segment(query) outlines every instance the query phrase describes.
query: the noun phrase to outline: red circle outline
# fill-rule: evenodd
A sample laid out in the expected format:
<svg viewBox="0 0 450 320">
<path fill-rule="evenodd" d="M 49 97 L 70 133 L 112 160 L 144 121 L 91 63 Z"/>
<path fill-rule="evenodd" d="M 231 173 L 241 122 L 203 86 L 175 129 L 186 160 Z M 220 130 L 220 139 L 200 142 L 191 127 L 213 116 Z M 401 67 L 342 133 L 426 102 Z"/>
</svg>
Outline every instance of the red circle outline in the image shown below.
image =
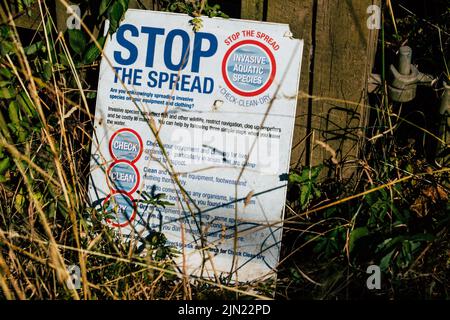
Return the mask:
<svg viewBox="0 0 450 320">
<path fill-rule="evenodd" d="M 268 47 L 261 43 L 255 40 L 244 40 L 234 44 L 233 46 L 229 48 L 224 57 L 222 63 L 222 75 L 226 84 L 233 92 L 242 96 L 249 97 L 255 96 L 260 94 L 267 90 L 270 86 L 275 78 L 276 70 L 276 62 L 272 52 L 268 48 Z M 233 86 L 228 77 L 226 70 L 226 63 L 228 59 L 231 54 L 237 47 L 246 44 L 252 44 L 258 46 L 264 50 L 268 55 L 272 65 L 272 70 L 268 80 L 264 86 L 259 89 L 255 91 L 249 92 L 242 91 Z"/>
<path fill-rule="evenodd" d="M 117 192 L 113 192 L 106 197 L 102 205 L 102 206 L 113 196 L 117 194 L 121 194 L 126 196 L 130 199 L 133 204 L 133 212 L 131 217 L 126 222 L 121 224 L 112 222 L 111 219 L 106 219 L 106 222 L 114 227 L 123 227 L 127 226 L 134 221 L 136 214 L 137 210 L 135 202 L 134 204 L 134 199 L 130 194 L 123 192 L 115 191 Z"/>
<path fill-rule="evenodd" d="M 125 159 L 118 159 L 114 154 L 112 148 L 112 143 L 118 134 L 122 132 L 129 132 L 135 135 L 137 138 L 140 145 L 140 149 L 138 154 L 136 158 L 131 161 L 127 160 L 128 161 L 132 163 L 133 163 L 137 162 L 142 155 L 143 151 L 143 143 L 142 139 L 138 133 L 134 130 L 130 128 L 124 128 L 117 130 L 112 136 L 109 143 L 109 151 L 114 161 L 121 161 Z"/>
<path fill-rule="evenodd" d="M 110 188 L 114 191 L 116 192 L 120 192 L 128 194 L 130 194 L 134 193 L 137 189 L 140 183 L 140 175 L 138 170 L 136 166 L 131 162 L 127 160 L 116 160 L 111 164 L 107 170 L 107 175 L 106 173 L 107 179 L 107 183 Z M 110 179 L 110 175 L 109 177 L 110 172 L 114 166 L 121 163 L 125 163 L 131 166 L 136 173 L 137 179 L 137 181 L 134 187 L 130 191 L 122 190 L 118 190 L 114 188 L 116 187 L 109 185 L 111 184 Z"/>
</svg>

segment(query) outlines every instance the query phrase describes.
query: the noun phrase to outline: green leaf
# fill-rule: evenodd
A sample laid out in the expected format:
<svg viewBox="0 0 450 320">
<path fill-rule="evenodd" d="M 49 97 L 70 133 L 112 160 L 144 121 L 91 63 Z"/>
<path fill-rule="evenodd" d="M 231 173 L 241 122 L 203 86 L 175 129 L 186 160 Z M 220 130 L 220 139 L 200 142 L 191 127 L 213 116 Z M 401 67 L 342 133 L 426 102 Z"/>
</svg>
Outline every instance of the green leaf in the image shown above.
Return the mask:
<svg viewBox="0 0 450 320">
<path fill-rule="evenodd" d="M 17 211 L 22 212 L 26 201 L 25 196 L 21 193 L 17 193 L 15 197 L 15 199 L 14 206 Z"/>
<path fill-rule="evenodd" d="M 34 110 L 34 105 L 30 98 L 28 96 L 24 90 L 17 95 L 17 99 L 16 100 L 19 104 L 21 107 L 23 111 L 27 113 L 29 117 L 33 117 L 33 115 L 37 115 L 37 113 L 35 109 Z"/>
<path fill-rule="evenodd" d="M 416 234 L 410 237 L 409 240 L 412 241 L 424 241 L 428 242 L 429 241 L 433 241 L 435 238 L 435 236 L 429 233 L 426 233 L 422 234 Z"/>
<path fill-rule="evenodd" d="M 86 98 L 88 99 L 92 99 L 96 98 L 97 94 L 96 92 L 87 92 L 86 94 Z"/>
<path fill-rule="evenodd" d="M 331 207 L 325 210 L 324 215 L 325 218 L 329 218 L 336 215 L 337 211 L 337 210 L 336 206 L 332 206 L 334 207 Z"/>
<path fill-rule="evenodd" d="M 310 178 L 310 171 L 312 170 L 308 169 L 304 169 L 303 171 L 302 169 L 301 176 L 301 180 L 304 182 L 309 180 Z"/>
<path fill-rule="evenodd" d="M 99 11 L 99 16 L 102 16 L 106 11 L 110 5 L 110 4 L 112 0 L 102 0 L 100 4 Z"/>
<path fill-rule="evenodd" d="M 310 196 L 310 186 L 306 184 L 301 186 L 300 195 L 300 203 L 302 207 L 302 208 L 308 203 Z"/>
<path fill-rule="evenodd" d="M 83 63 L 86 64 L 90 64 L 94 62 L 99 56 L 101 51 L 98 48 L 95 43 L 92 43 L 88 49 L 85 53 L 83 59 Z M 97 41 L 102 48 L 103 48 L 105 41 L 106 38 L 102 36 Z"/>
<path fill-rule="evenodd" d="M 11 101 L 8 108 L 8 112 L 9 118 L 12 123 L 17 124 L 20 122 L 19 115 L 19 107 L 16 101 Z"/>
<path fill-rule="evenodd" d="M 319 196 L 320 198 L 322 194 L 320 189 L 317 188 L 313 186 L 312 187 L 315 197 L 319 198 Z"/>
<path fill-rule="evenodd" d="M 75 29 L 70 29 L 69 31 L 68 29 L 69 38 L 69 42 L 72 49 L 78 54 L 82 55 L 86 47 L 87 40 L 84 34 L 81 30 Z"/>
<path fill-rule="evenodd" d="M 13 77 L 13 73 L 7 68 L 0 68 L 0 75 L 4 76 L 3 77 L 7 79 L 11 79 Z"/>
<path fill-rule="evenodd" d="M 294 183 L 301 183 L 303 182 L 303 178 L 299 175 L 297 173 L 291 172 L 289 175 L 289 182 Z"/>
<path fill-rule="evenodd" d="M 349 251 L 351 254 L 355 246 L 356 241 L 361 238 L 365 237 L 369 235 L 369 231 L 367 227 L 354 228 L 350 235 L 349 244 Z"/>
<path fill-rule="evenodd" d="M 129 0 L 118 0 L 119 2 L 122 6 L 124 12 L 126 12 L 128 8 L 129 2 Z"/>
<path fill-rule="evenodd" d="M 0 50 L 0 54 L 3 56 L 11 53 L 14 52 L 14 47 L 13 43 L 10 42 L 5 40 L 1 40 Z"/>
<path fill-rule="evenodd" d="M 389 195 L 385 189 L 380 189 L 378 192 L 381 194 L 381 198 L 386 201 L 390 201 Z"/>
<path fill-rule="evenodd" d="M 410 264 L 411 260 L 412 260 L 411 243 L 408 241 L 404 241 L 402 244 L 402 254 L 406 263 L 403 267 L 405 267 Z"/>
<path fill-rule="evenodd" d="M 420 248 L 421 244 L 420 242 L 415 242 L 411 241 L 410 244 L 411 242 L 411 251 L 414 252 L 419 248 Z"/>
<path fill-rule="evenodd" d="M 66 55 L 62 53 L 61 53 L 57 56 L 59 56 L 59 60 L 62 65 L 67 67 L 67 66 L 71 65 L 69 63 L 69 61 Z"/>
<path fill-rule="evenodd" d="M 32 55 L 39 51 L 42 47 L 43 45 L 42 41 L 37 41 L 39 42 L 33 43 L 33 44 L 29 46 L 24 49 L 26 55 Z"/>
<path fill-rule="evenodd" d="M 323 167 L 323 165 L 319 165 L 317 166 L 312 168 L 311 171 L 311 180 L 316 180 L 320 173 Z"/>
<path fill-rule="evenodd" d="M 203 20 L 199 17 L 193 18 L 195 19 L 190 20 L 190 23 L 193 27 L 193 31 L 195 32 L 199 32 L 203 27 Z"/>
<path fill-rule="evenodd" d="M 107 15 L 110 22 L 110 26 L 109 31 L 110 34 L 114 33 L 117 29 L 124 13 L 123 7 L 121 3 L 120 2 L 116 2 L 108 9 L 108 13 Z"/>
<path fill-rule="evenodd" d="M 49 62 L 44 62 L 43 66 L 43 70 L 42 74 L 45 81 L 49 81 L 51 79 L 52 75 L 53 72 L 51 63 Z"/>
<path fill-rule="evenodd" d="M 3 175 L 6 171 L 6 170 L 10 168 L 10 160 L 7 156 L 7 158 L 1 160 L 0 163 L 0 175 Z"/>
<path fill-rule="evenodd" d="M 375 199 L 374 198 L 373 193 L 369 193 L 364 196 L 364 200 L 366 201 L 369 206 L 371 206 L 375 203 Z"/>
<path fill-rule="evenodd" d="M 326 250 L 327 245 L 328 243 L 328 239 L 326 238 L 320 238 L 318 241 L 317 245 L 313 248 L 313 252 L 315 253 L 319 253 L 325 250 Z"/>
<path fill-rule="evenodd" d="M 393 250 L 390 252 L 381 259 L 379 266 L 382 271 L 386 271 L 389 266 L 391 259 L 392 255 L 394 254 L 395 250 Z"/>
<path fill-rule="evenodd" d="M 51 17 L 47 18 L 45 26 L 45 32 L 47 33 L 48 43 L 50 50 L 49 55 L 50 53 L 51 59 L 52 63 L 53 62 L 57 61 L 57 50 L 53 49 L 53 50 L 50 48 L 55 48 L 55 44 L 53 40 L 54 38 L 54 36 L 52 34 L 53 26 L 52 21 Z M 45 45 L 42 49 L 46 49 Z"/>
<path fill-rule="evenodd" d="M 377 246 L 376 252 L 383 252 L 389 251 L 393 248 L 398 244 L 403 242 L 405 239 L 405 237 L 403 236 L 398 236 L 394 238 L 389 238 L 387 239 Z"/>
<path fill-rule="evenodd" d="M 0 88 L 0 98 L 5 99 L 10 99 L 14 97 L 16 93 L 14 89 L 10 87 L 2 87 L 4 88 Z"/>
</svg>

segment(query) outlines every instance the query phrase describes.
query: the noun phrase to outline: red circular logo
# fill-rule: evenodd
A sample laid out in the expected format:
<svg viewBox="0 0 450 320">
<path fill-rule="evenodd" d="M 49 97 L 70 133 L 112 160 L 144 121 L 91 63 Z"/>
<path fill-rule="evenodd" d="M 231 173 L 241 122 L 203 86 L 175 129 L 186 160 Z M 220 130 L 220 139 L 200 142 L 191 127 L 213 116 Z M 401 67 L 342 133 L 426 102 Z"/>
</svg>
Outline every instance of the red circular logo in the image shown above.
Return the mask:
<svg viewBox="0 0 450 320">
<path fill-rule="evenodd" d="M 126 219 L 120 219 L 116 222 L 108 218 L 106 222 L 114 227 L 124 227 L 128 225 L 135 219 L 136 213 L 136 206 L 133 198 L 131 195 L 121 192 L 114 192 L 107 196 L 103 203 L 103 206 L 109 201 L 111 197 L 115 197 L 115 204 L 118 208 L 119 213 Z M 123 222 L 120 220 L 126 220 Z"/>
<path fill-rule="evenodd" d="M 242 96 L 249 97 L 256 96 L 266 91 L 271 86 L 276 74 L 276 62 L 272 52 L 263 44 L 254 40 L 244 40 L 234 44 L 226 53 L 222 62 L 222 75 L 227 86 L 235 93 Z"/>
<path fill-rule="evenodd" d="M 126 160 L 120 160 L 113 162 L 107 170 L 107 182 L 109 187 L 113 190 L 130 194 L 134 193 L 137 189 L 140 183 L 140 175 L 138 170 L 134 164 Z"/>
<path fill-rule="evenodd" d="M 141 156 L 143 152 L 143 142 L 139 134 L 135 130 L 128 128 L 124 128 L 115 132 L 112 136 L 109 143 L 109 148 L 110 154 L 114 161 L 122 160 L 126 160 L 134 164 Z"/>
</svg>

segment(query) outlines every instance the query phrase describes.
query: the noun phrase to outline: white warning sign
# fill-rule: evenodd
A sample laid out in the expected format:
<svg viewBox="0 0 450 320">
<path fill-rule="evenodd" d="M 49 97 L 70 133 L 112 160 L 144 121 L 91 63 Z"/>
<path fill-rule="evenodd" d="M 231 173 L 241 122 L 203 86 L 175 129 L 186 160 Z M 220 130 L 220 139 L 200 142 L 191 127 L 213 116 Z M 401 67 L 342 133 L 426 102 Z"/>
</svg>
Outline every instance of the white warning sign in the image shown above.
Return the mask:
<svg viewBox="0 0 450 320">
<path fill-rule="evenodd" d="M 203 28 L 194 32 L 188 15 L 136 10 L 129 10 L 116 32 L 107 40 L 101 64 L 95 118 L 95 134 L 93 139 L 89 195 L 92 205 L 105 212 L 108 217 L 105 222 L 125 236 L 139 238 L 154 232 L 162 232 L 167 238 L 169 243 L 183 253 L 177 260 L 182 270 L 192 275 L 210 278 L 223 277 L 243 281 L 262 279 L 275 273 L 279 259 L 290 154 L 294 125 L 303 42 L 292 38 L 288 25 L 240 20 L 203 17 Z M 163 193 L 170 204 L 155 207 L 149 199 Z"/>
</svg>

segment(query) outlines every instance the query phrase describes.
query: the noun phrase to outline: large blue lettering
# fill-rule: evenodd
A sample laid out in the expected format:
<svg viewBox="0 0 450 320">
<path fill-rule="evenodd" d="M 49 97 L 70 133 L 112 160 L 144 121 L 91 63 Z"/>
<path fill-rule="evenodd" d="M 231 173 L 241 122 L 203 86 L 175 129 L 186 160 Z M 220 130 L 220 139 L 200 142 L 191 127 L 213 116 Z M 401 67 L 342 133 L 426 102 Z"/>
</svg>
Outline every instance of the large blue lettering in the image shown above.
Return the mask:
<svg viewBox="0 0 450 320">
<path fill-rule="evenodd" d="M 178 29 L 174 29 L 167 34 L 164 50 L 164 61 L 166 66 L 169 70 L 176 71 L 183 70 L 186 66 L 189 56 L 189 47 L 190 41 L 189 36 L 184 30 Z M 182 41 L 182 48 L 180 60 L 178 64 L 174 64 L 172 60 L 173 43 L 176 36 L 181 37 Z"/>
<path fill-rule="evenodd" d="M 192 72 L 199 72 L 200 64 L 200 57 L 210 57 L 214 55 L 217 51 L 218 43 L 217 38 L 213 34 L 209 33 L 197 32 L 194 39 L 194 46 L 192 64 L 191 68 Z M 203 39 L 208 40 L 209 42 L 209 48 L 202 52 L 202 43 Z"/>
<path fill-rule="evenodd" d="M 147 54 L 146 57 L 146 67 L 153 67 L 155 51 L 156 40 L 156 36 L 159 35 L 164 35 L 165 31 L 165 30 L 161 28 L 147 27 L 142 27 L 140 32 L 148 34 Z"/>
<path fill-rule="evenodd" d="M 118 28 L 116 36 L 118 44 L 129 51 L 129 58 L 124 58 L 121 51 L 114 51 L 114 58 L 116 62 L 122 65 L 130 65 L 136 62 L 138 54 L 138 51 L 136 46 L 125 38 L 124 35 L 126 31 L 130 31 L 132 37 L 138 37 L 139 33 L 138 29 L 134 26 L 130 24 L 124 24 Z"/>
</svg>

